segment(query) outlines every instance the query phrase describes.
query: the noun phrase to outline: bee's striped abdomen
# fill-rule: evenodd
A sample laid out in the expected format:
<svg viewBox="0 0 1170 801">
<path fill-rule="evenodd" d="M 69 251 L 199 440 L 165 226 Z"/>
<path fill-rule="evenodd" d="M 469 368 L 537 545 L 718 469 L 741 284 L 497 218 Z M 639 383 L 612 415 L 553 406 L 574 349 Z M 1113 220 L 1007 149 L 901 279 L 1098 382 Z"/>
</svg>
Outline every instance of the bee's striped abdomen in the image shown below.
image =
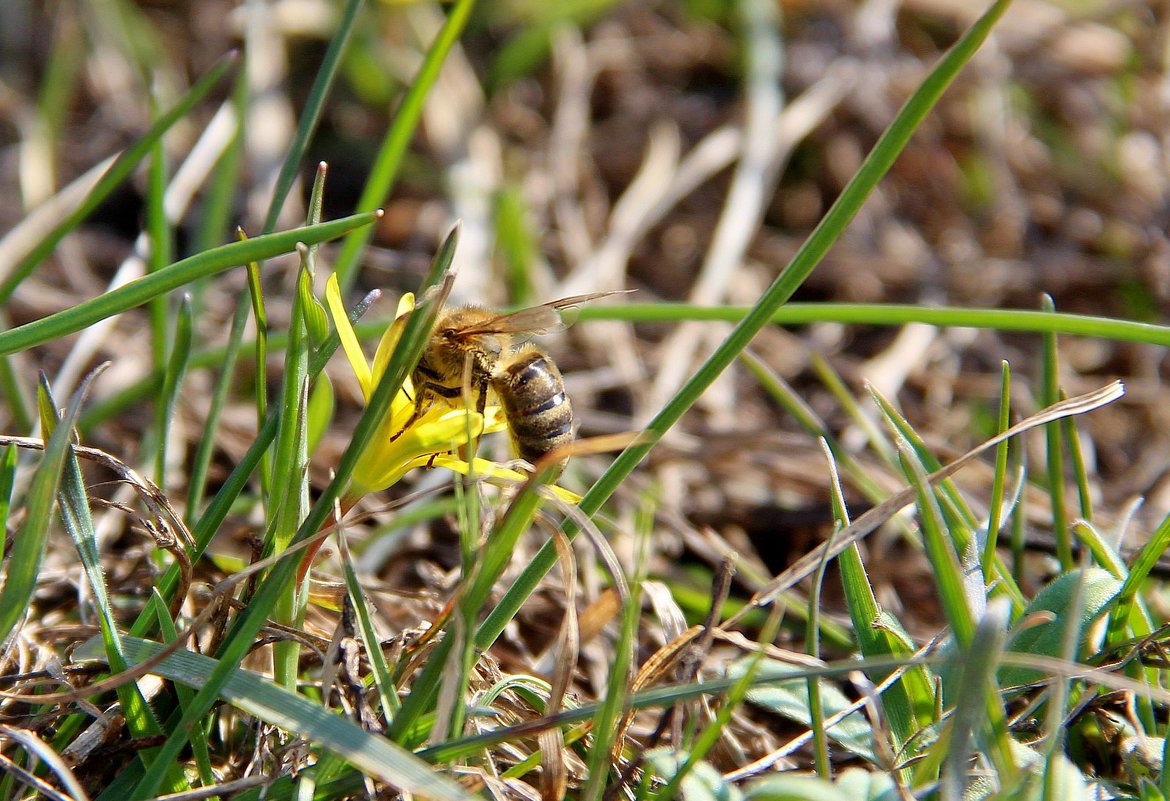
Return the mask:
<svg viewBox="0 0 1170 801">
<path fill-rule="evenodd" d="M 510 428 L 515 448 L 519 457 L 533 463 L 554 449 L 572 442 L 572 414 L 570 401 L 565 392 L 562 376 L 551 358 L 534 348 L 523 353 L 499 370 L 493 381 L 493 386 L 499 398 Z"/>
</svg>

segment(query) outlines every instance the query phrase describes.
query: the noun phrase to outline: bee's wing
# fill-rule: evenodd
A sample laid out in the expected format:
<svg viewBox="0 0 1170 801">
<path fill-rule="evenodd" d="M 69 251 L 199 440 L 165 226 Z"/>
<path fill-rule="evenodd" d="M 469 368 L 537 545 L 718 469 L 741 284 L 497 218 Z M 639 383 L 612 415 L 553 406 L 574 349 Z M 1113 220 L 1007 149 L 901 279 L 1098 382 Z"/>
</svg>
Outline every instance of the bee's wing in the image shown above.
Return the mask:
<svg viewBox="0 0 1170 801">
<path fill-rule="evenodd" d="M 543 304 L 496 316 L 459 330 L 460 335 L 501 334 L 521 335 L 526 334 L 539 335 L 561 330 L 566 326 L 559 311 L 605 296 L 624 293 L 624 291 L 607 291 L 566 297 Z"/>
</svg>

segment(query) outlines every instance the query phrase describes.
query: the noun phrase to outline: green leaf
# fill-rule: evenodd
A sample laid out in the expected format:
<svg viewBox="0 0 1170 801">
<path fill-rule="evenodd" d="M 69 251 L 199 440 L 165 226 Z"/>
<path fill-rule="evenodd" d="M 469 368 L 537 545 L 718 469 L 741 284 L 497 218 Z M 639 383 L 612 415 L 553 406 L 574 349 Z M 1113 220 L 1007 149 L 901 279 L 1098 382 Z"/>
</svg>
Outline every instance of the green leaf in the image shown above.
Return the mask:
<svg viewBox="0 0 1170 801">
<path fill-rule="evenodd" d="M 812 726 L 812 717 L 809 709 L 807 686 L 804 678 L 775 683 L 774 679 L 797 672 L 793 666 L 769 660 L 764 662 L 759 669 L 758 679 L 771 682 L 752 686 L 747 693 L 747 701 L 806 727 Z M 825 730 L 829 737 L 847 751 L 874 764 L 878 764 L 873 747 L 874 732 L 861 711 L 855 711 Z M 821 684 L 821 696 L 825 717 L 830 718 L 847 708 L 851 703 L 835 685 L 826 682 Z M 742 673 L 743 665 L 739 662 L 729 673 L 733 676 Z"/>
<path fill-rule="evenodd" d="M 1040 591 L 1026 608 L 1023 619 L 1027 620 L 1034 615 L 1046 613 L 1052 618 L 1020 630 L 1012 637 L 1007 650 L 1012 652 L 1056 657 L 1061 656 L 1066 627 L 1074 620 L 1079 633 L 1078 642 L 1090 624 L 1106 612 L 1122 588 L 1122 582 L 1103 569 L 1098 568 L 1074 569 L 1061 575 Z M 1020 667 L 1003 667 L 999 674 L 999 684 L 1010 686 L 1042 680 L 1047 675 L 1039 671 Z M 1074 609 L 1069 607 L 1073 599 L 1079 599 L 1079 606 Z"/>
</svg>

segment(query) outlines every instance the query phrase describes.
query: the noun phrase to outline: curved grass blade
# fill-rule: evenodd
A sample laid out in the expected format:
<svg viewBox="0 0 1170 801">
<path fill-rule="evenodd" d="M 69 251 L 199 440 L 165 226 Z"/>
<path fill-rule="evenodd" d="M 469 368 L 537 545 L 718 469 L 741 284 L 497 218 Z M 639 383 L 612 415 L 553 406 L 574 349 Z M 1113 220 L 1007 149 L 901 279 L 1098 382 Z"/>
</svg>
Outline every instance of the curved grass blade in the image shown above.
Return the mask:
<svg viewBox="0 0 1170 801">
<path fill-rule="evenodd" d="M 27 349 L 59 337 L 74 333 L 98 321 L 141 305 L 154 298 L 194 281 L 252 261 L 262 260 L 293 251 L 298 243 L 316 243 L 333 239 L 357 228 L 368 226 L 381 216 L 380 210 L 349 216 L 318 225 L 303 227 L 233 243 L 180 260 L 157 272 L 147 275 L 69 309 L 0 333 L 0 356 Z"/>
</svg>

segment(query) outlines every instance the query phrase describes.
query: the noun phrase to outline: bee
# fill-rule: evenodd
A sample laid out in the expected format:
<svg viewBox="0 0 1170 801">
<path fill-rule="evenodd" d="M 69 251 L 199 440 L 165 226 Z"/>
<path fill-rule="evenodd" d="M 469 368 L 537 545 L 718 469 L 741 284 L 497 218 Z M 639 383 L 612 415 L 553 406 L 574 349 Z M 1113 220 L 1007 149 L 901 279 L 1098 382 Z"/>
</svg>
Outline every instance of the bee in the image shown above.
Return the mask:
<svg viewBox="0 0 1170 801">
<path fill-rule="evenodd" d="M 474 304 L 441 311 L 428 343 L 412 376 L 417 397 L 416 417 L 437 399 L 454 406 L 463 394 L 466 379 L 478 412 L 484 412 L 490 390 L 499 399 L 517 456 L 532 464 L 573 440 L 573 410 L 560 371 L 549 355 L 526 338 L 563 328 L 560 310 L 614 293 L 604 292 L 569 297 L 510 313 L 499 313 Z"/>
</svg>

